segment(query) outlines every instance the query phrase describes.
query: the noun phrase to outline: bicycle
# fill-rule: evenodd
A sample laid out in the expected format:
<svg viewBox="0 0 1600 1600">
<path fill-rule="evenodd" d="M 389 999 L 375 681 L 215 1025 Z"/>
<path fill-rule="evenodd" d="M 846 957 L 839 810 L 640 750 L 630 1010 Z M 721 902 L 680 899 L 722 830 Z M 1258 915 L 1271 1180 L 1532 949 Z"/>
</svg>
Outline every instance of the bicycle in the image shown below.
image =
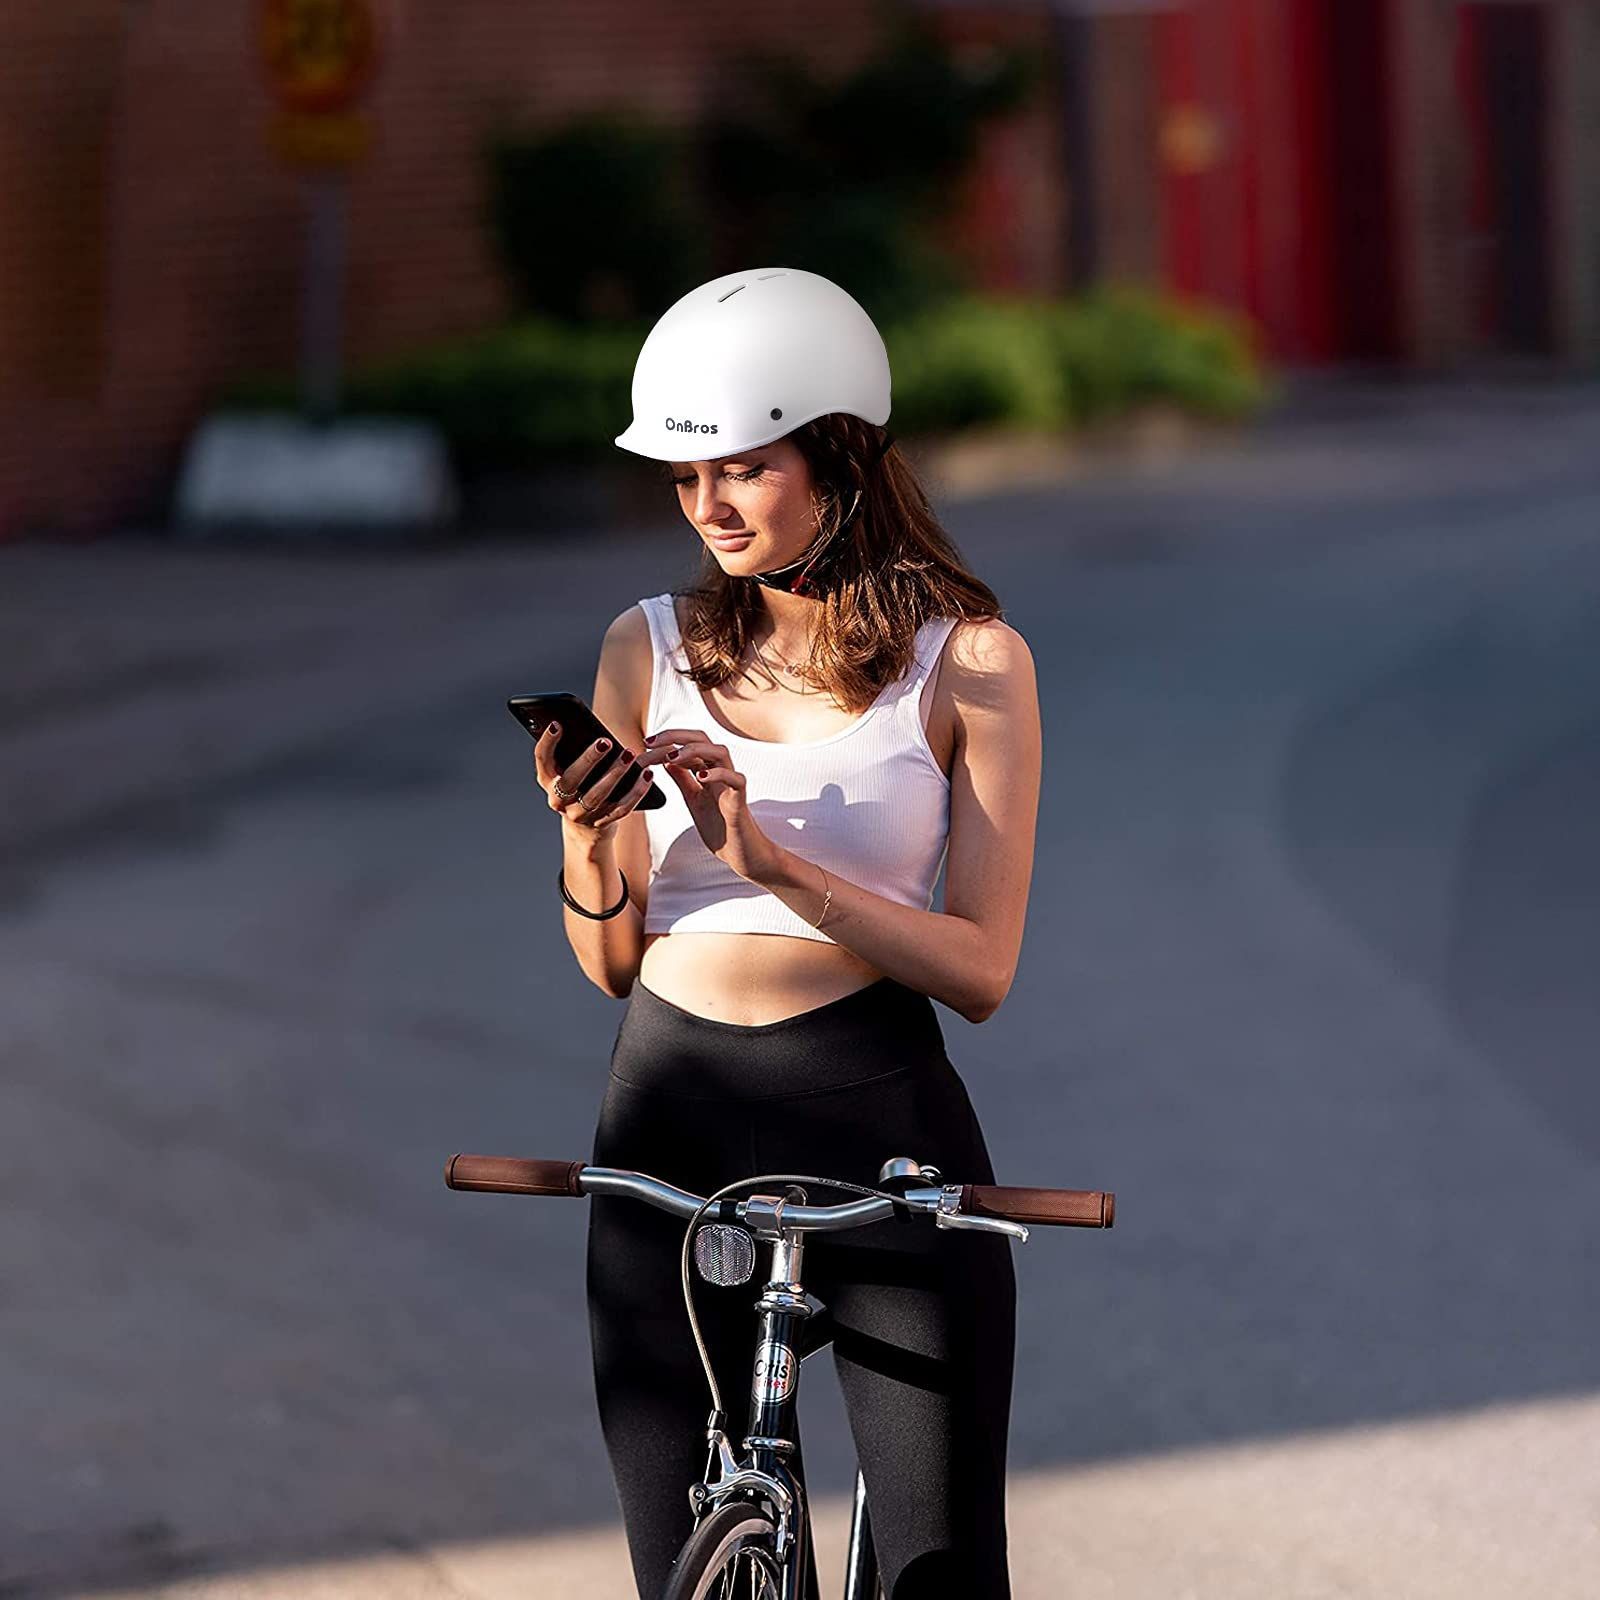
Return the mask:
<svg viewBox="0 0 1600 1600">
<path fill-rule="evenodd" d="M 736 1181 L 703 1198 L 645 1173 L 552 1160 L 456 1154 L 445 1165 L 445 1184 L 455 1190 L 574 1197 L 598 1194 L 632 1196 L 688 1220 L 680 1262 L 686 1307 L 713 1401 L 706 1431 L 708 1458 L 704 1479 L 688 1489 L 695 1524 L 672 1568 L 661 1600 L 800 1600 L 804 1593 L 809 1513 L 803 1487 L 787 1467 L 801 1362 L 795 1357 L 796 1327 L 822 1306 L 800 1281 L 805 1236 L 886 1221 L 898 1207 L 932 1218 L 936 1228 L 993 1231 L 1025 1242 L 1029 1223 L 1109 1228 L 1114 1222 L 1115 1196 L 1111 1192 L 943 1183 L 940 1170 L 904 1157 L 891 1157 L 881 1167 L 878 1189 L 809 1175 L 765 1174 Z M 748 1433 L 736 1455 L 726 1432 L 727 1416 L 693 1304 L 689 1272 L 691 1250 L 701 1279 L 723 1287 L 747 1283 L 755 1273 L 757 1240 L 770 1249 L 766 1284 L 754 1307 L 759 1319 Z M 844 1600 L 883 1600 L 862 1471 L 857 1467 L 846 1563 Z M 830 1205 L 810 1205 L 802 1185 L 810 1183 L 854 1192 L 866 1198 Z M 788 1186 L 782 1194 L 755 1193 L 735 1201 L 731 1192 L 758 1184 Z M 717 1220 L 702 1220 L 714 1206 Z"/>
</svg>

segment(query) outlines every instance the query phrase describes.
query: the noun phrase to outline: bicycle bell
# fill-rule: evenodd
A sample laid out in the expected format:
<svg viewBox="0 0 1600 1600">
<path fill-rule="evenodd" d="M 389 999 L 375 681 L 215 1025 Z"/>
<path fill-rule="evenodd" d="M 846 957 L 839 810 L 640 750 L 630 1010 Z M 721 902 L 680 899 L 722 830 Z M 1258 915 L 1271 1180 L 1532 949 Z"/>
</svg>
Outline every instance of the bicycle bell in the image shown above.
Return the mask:
<svg viewBox="0 0 1600 1600">
<path fill-rule="evenodd" d="M 755 1265 L 754 1240 L 747 1230 L 738 1225 L 723 1223 L 706 1223 L 697 1230 L 694 1242 L 694 1253 L 697 1270 L 703 1280 L 718 1286 L 735 1286 L 745 1283 L 753 1276 Z"/>
</svg>

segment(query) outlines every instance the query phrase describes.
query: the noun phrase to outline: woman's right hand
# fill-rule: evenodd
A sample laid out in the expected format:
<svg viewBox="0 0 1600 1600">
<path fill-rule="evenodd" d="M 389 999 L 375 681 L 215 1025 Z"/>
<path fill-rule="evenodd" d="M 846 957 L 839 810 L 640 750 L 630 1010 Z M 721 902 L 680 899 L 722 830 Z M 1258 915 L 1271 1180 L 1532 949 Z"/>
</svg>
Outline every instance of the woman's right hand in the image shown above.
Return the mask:
<svg viewBox="0 0 1600 1600">
<path fill-rule="evenodd" d="M 560 815 L 564 824 L 601 835 L 636 806 L 654 784 L 649 768 L 643 769 L 637 781 L 618 794 L 617 784 L 633 759 L 632 753 L 623 749 L 613 758 L 605 740 L 596 741 L 565 769 L 556 766 L 555 753 L 559 738 L 559 724 L 548 724 L 535 743 L 534 755 L 537 780 L 547 795 L 549 807 Z M 590 790 L 578 793 L 591 772 L 609 759 L 615 770 L 597 780 Z M 557 782 L 569 798 L 564 799 L 556 793 Z"/>
</svg>

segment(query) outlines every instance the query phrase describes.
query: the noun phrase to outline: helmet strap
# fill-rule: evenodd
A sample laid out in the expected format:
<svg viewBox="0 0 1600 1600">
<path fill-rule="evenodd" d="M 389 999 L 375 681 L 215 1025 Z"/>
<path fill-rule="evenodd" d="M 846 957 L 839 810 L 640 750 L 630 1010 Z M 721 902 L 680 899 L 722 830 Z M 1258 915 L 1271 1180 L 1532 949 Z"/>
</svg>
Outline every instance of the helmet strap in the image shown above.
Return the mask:
<svg viewBox="0 0 1600 1600">
<path fill-rule="evenodd" d="M 816 593 L 816 586 L 812 579 L 812 569 L 822 554 L 852 520 L 859 507 L 863 491 L 858 488 L 848 512 L 832 532 L 824 535 L 810 551 L 793 561 L 782 566 L 749 575 L 764 586 L 778 591 L 804 595 Z M 894 441 L 893 433 L 886 433 L 869 465 L 876 466 Z"/>
</svg>

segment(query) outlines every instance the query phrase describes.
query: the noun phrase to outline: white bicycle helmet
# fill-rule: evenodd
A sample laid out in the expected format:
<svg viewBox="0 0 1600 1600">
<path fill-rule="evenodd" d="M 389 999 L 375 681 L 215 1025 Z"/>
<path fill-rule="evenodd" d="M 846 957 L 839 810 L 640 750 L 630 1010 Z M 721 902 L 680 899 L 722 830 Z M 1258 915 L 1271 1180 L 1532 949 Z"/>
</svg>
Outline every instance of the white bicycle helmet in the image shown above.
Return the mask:
<svg viewBox="0 0 1600 1600">
<path fill-rule="evenodd" d="M 647 458 L 668 461 L 723 457 L 766 444 L 823 414 L 845 412 L 881 427 L 890 416 L 890 370 L 886 347 L 874 323 L 857 301 L 829 279 L 802 269 L 771 267 L 722 275 L 686 293 L 657 320 L 639 352 L 632 382 L 633 421 L 614 443 Z"/>
</svg>

